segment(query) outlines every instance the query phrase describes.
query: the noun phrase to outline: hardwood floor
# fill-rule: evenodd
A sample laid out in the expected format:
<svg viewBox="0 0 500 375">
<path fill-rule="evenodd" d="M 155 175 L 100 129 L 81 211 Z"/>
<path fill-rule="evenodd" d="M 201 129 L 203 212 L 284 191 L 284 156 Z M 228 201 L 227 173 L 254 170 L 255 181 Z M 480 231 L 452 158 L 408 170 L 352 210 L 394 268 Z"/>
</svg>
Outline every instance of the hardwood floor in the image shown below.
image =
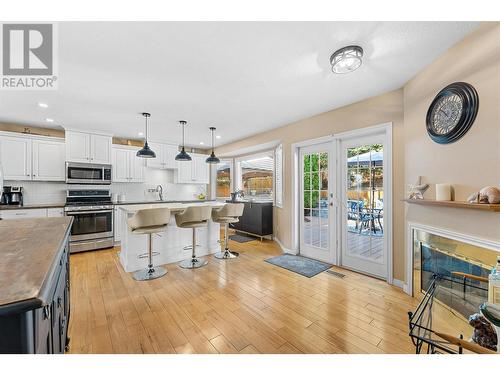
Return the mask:
<svg viewBox="0 0 500 375">
<path fill-rule="evenodd" d="M 69 333 L 71 339 L 69 353 L 413 353 L 414 349 L 409 339 L 407 311 L 415 308 L 417 301 L 384 282 L 338 268 L 334 269 L 347 275 L 343 279 L 324 273 L 310 279 L 264 262 L 266 258 L 281 254 L 279 246 L 271 241 L 253 241 L 242 244 L 231 241 L 230 248 L 240 252 L 240 258 L 224 262 L 210 257 L 208 266 L 195 270 L 184 270 L 173 264 L 167 266 L 168 274 L 162 278 L 147 282 L 138 282 L 122 269 L 117 256 L 119 248 L 71 255 L 71 315 Z"/>
</svg>

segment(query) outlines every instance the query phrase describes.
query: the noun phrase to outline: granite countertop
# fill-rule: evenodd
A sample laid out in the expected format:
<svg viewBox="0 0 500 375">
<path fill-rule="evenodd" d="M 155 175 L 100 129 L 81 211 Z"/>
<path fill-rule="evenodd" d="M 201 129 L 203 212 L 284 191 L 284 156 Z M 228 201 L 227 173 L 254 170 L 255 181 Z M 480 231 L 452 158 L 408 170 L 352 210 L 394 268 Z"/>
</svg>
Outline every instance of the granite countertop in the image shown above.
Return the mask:
<svg viewBox="0 0 500 375">
<path fill-rule="evenodd" d="M 61 208 L 65 206 L 64 202 L 60 203 L 44 204 L 33 204 L 20 206 L 18 205 L 0 205 L 0 210 L 6 210 L 27 209 L 33 209 L 54 208 Z"/>
<path fill-rule="evenodd" d="M 47 304 L 44 295 L 46 287 L 56 268 L 56 261 L 60 256 L 64 248 L 64 241 L 70 230 L 73 217 L 56 217 L 52 218 L 0 220 L 0 307 L 21 303 L 30 303 L 40 306 Z"/>
<path fill-rule="evenodd" d="M 119 208 L 128 213 L 133 213 L 137 211 L 142 209 L 159 208 L 167 208 L 174 212 L 184 211 L 183 210 L 190 206 L 211 206 L 217 208 L 224 206 L 224 203 L 215 201 L 180 201 L 176 202 L 157 202 L 153 204 L 151 203 L 133 204 L 121 206 Z"/>
</svg>

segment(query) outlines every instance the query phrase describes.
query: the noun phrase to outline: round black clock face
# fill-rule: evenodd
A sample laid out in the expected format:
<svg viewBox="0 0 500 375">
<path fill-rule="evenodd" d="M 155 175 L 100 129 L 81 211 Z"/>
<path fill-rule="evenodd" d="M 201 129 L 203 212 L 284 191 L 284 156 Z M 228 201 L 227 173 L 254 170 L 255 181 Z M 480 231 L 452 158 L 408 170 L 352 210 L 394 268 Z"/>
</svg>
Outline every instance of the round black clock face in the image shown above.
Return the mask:
<svg viewBox="0 0 500 375">
<path fill-rule="evenodd" d="M 456 82 L 446 87 L 440 91 L 431 104 L 427 113 L 426 123 L 428 134 L 435 142 L 443 144 L 455 142 L 463 136 L 471 127 L 475 119 L 479 104 L 477 92 L 470 84 L 462 82 Z"/>
</svg>

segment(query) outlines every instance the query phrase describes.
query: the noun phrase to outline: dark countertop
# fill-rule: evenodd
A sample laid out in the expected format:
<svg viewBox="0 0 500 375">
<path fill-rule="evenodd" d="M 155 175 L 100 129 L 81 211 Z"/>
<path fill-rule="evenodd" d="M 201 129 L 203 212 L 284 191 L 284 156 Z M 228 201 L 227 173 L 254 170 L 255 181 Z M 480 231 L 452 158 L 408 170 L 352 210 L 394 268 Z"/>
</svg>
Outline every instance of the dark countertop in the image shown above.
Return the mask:
<svg viewBox="0 0 500 375">
<path fill-rule="evenodd" d="M 56 260 L 60 257 L 64 249 L 65 240 L 69 233 L 73 219 L 72 217 L 56 217 L 52 218 L 20 219 L 4 220 L 0 221 L 0 307 L 6 307 L 10 305 L 27 304 L 42 306 L 48 303 L 47 286 L 54 274 L 58 264 Z"/>
<path fill-rule="evenodd" d="M 140 200 L 136 201 L 114 202 L 111 204 L 115 205 L 120 205 L 143 204 L 168 203 L 184 203 L 205 202 L 216 201 L 212 200 L 204 199 L 206 200 L 166 200 L 162 201 L 154 200 Z M 18 205 L 0 205 L 0 210 L 7 210 L 30 209 L 57 208 L 63 208 L 65 205 L 65 203 L 55 203 L 51 204 L 33 204 L 20 206 Z"/>
<path fill-rule="evenodd" d="M 165 200 L 161 201 L 157 200 L 146 201 L 148 200 L 138 201 L 134 201 L 118 202 L 112 204 L 119 206 L 124 205 L 146 204 L 167 203 L 192 203 L 209 202 L 216 201 L 215 199 L 209 200 L 210 199 L 201 200 L 195 199 L 197 200 Z"/>
<path fill-rule="evenodd" d="M 54 203 L 52 204 L 35 204 L 19 206 L 20 205 L 0 205 L 0 210 L 7 210 L 26 209 L 33 209 L 54 208 L 61 208 L 65 206 L 65 203 Z"/>
</svg>

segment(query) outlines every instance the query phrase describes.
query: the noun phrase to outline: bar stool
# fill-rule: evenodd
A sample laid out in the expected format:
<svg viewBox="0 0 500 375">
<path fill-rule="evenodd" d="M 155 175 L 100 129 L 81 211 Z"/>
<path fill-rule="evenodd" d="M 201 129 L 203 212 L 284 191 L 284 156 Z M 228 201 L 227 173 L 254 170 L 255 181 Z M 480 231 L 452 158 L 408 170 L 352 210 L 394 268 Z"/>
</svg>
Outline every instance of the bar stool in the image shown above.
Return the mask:
<svg viewBox="0 0 500 375">
<path fill-rule="evenodd" d="M 227 203 L 221 208 L 212 212 L 212 221 L 222 224 L 224 224 L 224 251 L 221 251 L 214 254 L 215 257 L 219 259 L 227 259 L 236 258 L 240 254 L 229 250 L 228 245 L 228 227 L 229 223 L 235 223 L 239 221 L 239 217 L 242 215 L 244 208 L 244 203 Z"/>
<path fill-rule="evenodd" d="M 145 209 L 139 210 L 130 218 L 127 221 L 128 226 L 133 234 L 148 234 L 148 253 L 144 254 L 148 259 L 148 265 L 146 269 L 137 271 L 133 273 L 134 279 L 139 281 L 150 280 L 164 276 L 168 272 L 165 268 L 160 266 L 156 267 L 153 266 L 152 236 L 153 234 L 165 231 L 169 223 L 171 214 L 169 208 L 156 208 L 152 209 Z"/>
<path fill-rule="evenodd" d="M 199 268 L 208 264 L 208 260 L 202 260 L 196 257 L 196 228 L 206 227 L 211 216 L 212 206 L 190 206 L 182 212 L 175 215 L 176 223 L 178 227 L 185 228 L 192 228 L 192 254 L 191 259 L 182 260 L 179 264 L 180 267 L 190 269 Z"/>
</svg>

